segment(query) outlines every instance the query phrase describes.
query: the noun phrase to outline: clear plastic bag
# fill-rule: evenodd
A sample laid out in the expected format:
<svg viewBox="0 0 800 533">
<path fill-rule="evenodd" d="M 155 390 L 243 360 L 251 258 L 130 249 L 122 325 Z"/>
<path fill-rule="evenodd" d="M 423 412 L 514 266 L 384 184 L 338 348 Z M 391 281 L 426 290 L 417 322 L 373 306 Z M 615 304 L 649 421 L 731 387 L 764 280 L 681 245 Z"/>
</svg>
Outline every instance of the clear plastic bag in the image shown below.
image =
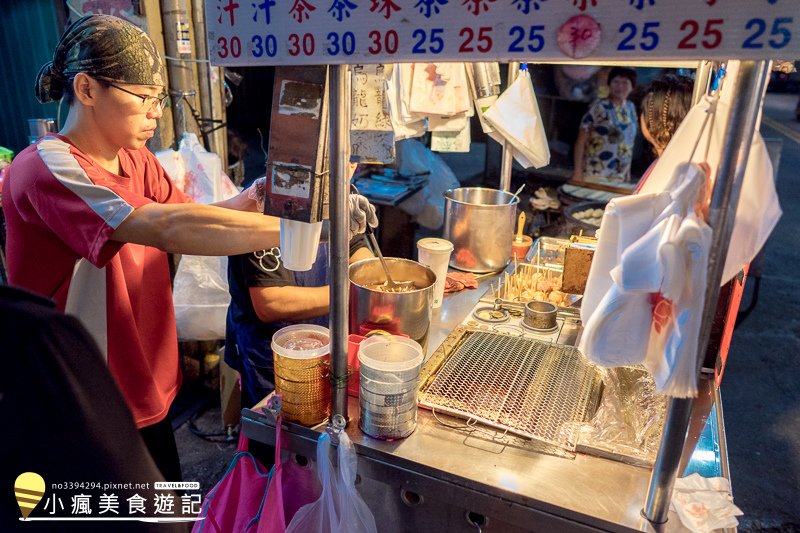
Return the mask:
<svg viewBox="0 0 800 533">
<path fill-rule="evenodd" d="M 326 433 L 321 433 L 317 446 L 317 471 L 323 491 L 318 500 L 299 509 L 286 529 L 286 533 L 377 533 L 374 516 L 356 490 L 355 481 L 357 458 L 352 442 L 344 432 L 339 435 L 338 459 L 339 469 L 334 469 L 330 460 L 330 436 Z"/>
<path fill-rule="evenodd" d="M 225 338 L 226 315 L 230 300 L 230 296 L 227 281 L 227 257 L 185 256 L 181 258 L 174 282 L 173 293 L 173 300 L 178 338 L 182 340 L 216 340 Z"/>
</svg>

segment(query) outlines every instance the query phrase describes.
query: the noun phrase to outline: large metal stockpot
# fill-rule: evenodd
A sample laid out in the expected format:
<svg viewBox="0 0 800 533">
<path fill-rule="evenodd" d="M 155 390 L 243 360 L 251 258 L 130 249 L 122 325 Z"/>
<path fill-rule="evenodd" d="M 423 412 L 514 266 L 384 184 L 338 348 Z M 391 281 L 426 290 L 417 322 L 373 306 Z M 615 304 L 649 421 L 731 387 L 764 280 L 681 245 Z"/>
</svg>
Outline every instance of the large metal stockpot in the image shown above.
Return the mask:
<svg viewBox="0 0 800 533">
<path fill-rule="evenodd" d="M 445 217 L 444 238 L 453 243 L 454 248 L 449 265 L 460 270 L 482 273 L 497 271 L 506 267 L 512 255 L 512 244 L 516 209 L 519 199 L 511 193 L 495 189 L 467 187 L 448 190 L 444 193 L 445 201 Z"/>
<path fill-rule="evenodd" d="M 433 287 L 436 277 L 431 269 L 414 261 L 400 258 L 387 258 L 386 262 L 392 277 L 396 281 L 414 280 L 417 290 L 392 293 L 375 290 L 371 285 L 385 282 L 386 277 L 378 258 L 365 259 L 351 264 L 349 268 L 350 290 L 349 313 L 349 328 L 351 334 L 364 335 L 372 330 L 379 329 L 394 334 L 406 334 L 426 349 L 430 324 Z"/>
</svg>

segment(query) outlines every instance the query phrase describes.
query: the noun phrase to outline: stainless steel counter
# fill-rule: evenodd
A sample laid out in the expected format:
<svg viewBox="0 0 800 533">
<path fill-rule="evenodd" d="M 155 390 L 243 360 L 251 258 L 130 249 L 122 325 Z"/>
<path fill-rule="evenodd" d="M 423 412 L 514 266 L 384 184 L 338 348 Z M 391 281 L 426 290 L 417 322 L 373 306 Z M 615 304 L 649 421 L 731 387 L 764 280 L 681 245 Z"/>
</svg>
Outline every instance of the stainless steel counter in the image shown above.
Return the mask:
<svg viewBox="0 0 800 533">
<path fill-rule="evenodd" d="M 641 516 L 650 475 L 650 470 L 580 453 L 573 459 L 538 453 L 522 442 L 514 443 L 501 438 L 493 431 L 465 427 L 461 421 L 420 409 L 417 430 L 405 439 L 389 442 L 369 438 L 358 429 L 358 400 L 349 398 L 350 421 L 346 431 L 355 444 L 359 457 L 360 491 L 374 513 L 382 531 L 475 531 L 475 522 L 486 531 L 682 531 L 682 527 L 674 513 L 664 528 L 656 529 Z M 724 450 L 724 436 L 720 438 L 721 420 L 711 408 L 716 398 L 710 380 L 695 406 L 696 437 L 690 438 L 685 455 L 685 463 L 692 459 L 688 471 L 699 471 L 707 476 L 727 472 L 720 457 L 720 449 Z M 429 356 L 474 306 L 496 276 L 481 280 L 479 288 L 447 296 L 441 309 L 435 310 L 427 350 Z M 313 458 L 317 438 L 323 427 L 308 428 L 286 423 L 287 448 L 297 454 Z M 274 443 L 274 423 L 268 415 L 245 408 L 243 426 L 246 436 L 262 442 Z"/>
</svg>

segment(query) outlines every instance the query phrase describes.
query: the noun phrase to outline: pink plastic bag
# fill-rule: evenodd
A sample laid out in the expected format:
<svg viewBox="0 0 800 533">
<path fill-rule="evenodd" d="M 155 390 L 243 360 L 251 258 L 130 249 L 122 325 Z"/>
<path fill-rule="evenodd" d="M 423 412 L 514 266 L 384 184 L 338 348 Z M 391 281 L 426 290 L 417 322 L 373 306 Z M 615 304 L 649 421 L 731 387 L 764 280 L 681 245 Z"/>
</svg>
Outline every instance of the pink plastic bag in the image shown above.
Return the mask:
<svg viewBox="0 0 800 533">
<path fill-rule="evenodd" d="M 321 492 L 321 487 L 316 475 L 310 466 L 301 466 L 291 459 L 285 462 L 281 463 L 281 419 L 279 416 L 276 426 L 275 462 L 266 496 L 262 515 L 259 521 L 257 533 L 284 533 L 288 524 L 292 519 L 299 508 L 318 499 Z"/>
<path fill-rule="evenodd" d="M 194 523 L 192 533 L 234 533 L 254 531 L 259 519 L 269 483 L 270 474 L 248 451 L 247 439 L 242 437 L 239 443 L 239 452 L 235 455 L 223 477 L 206 497 L 200 516 L 205 518 Z"/>
</svg>

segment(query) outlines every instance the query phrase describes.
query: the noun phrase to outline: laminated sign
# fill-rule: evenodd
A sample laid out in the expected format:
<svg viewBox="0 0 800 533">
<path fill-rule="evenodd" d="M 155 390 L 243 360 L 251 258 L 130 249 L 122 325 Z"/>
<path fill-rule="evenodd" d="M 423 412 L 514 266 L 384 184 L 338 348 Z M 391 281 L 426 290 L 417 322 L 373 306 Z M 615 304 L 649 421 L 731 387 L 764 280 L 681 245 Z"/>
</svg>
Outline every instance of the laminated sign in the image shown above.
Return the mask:
<svg viewBox="0 0 800 533">
<path fill-rule="evenodd" d="M 394 135 L 387 91 L 387 79 L 391 77 L 392 65 L 376 64 L 378 65 L 354 65 L 352 78 L 351 137 L 351 153 L 354 160 L 363 163 L 392 163 L 395 158 Z"/>
</svg>

